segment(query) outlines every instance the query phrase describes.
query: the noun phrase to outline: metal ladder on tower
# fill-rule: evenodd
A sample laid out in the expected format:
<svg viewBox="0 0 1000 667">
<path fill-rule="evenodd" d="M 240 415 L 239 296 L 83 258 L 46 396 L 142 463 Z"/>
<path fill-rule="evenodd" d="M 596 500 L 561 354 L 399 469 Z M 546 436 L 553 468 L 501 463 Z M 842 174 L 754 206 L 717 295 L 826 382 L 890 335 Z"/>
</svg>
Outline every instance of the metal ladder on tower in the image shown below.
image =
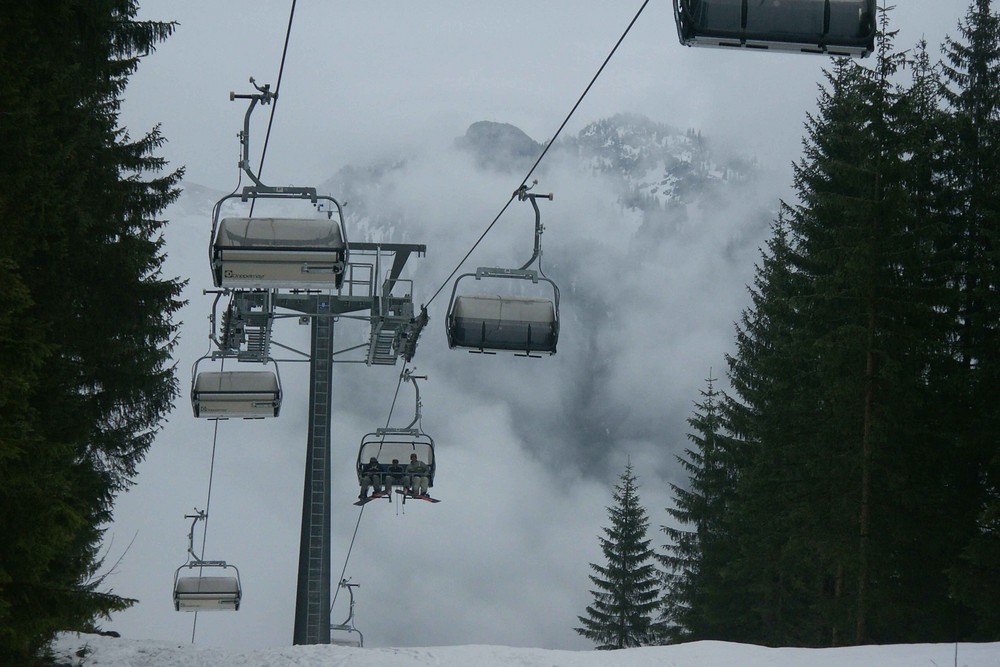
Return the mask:
<svg viewBox="0 0 1000 667">
<path fill-rule="evenodd" d="M 305 494 L 304 502 L 308 503 L 308 512 L 303 512 L 300 558 L 300 591 L 304 589 L 305 599 L 296 601 L 296 622 L 294 644 L 328 644 L 330 637 L 330 610 L 328 606 L 331 583 L 330 560 L 331 538 L 330 530 L 331 440 L 330 428 L 333 337 L 333 318 L 328 316 L 312 317 L 312 333 L 311 388 L 312 418 L 309 425 L 309 450 L 306 466 Z"/>
</svg>

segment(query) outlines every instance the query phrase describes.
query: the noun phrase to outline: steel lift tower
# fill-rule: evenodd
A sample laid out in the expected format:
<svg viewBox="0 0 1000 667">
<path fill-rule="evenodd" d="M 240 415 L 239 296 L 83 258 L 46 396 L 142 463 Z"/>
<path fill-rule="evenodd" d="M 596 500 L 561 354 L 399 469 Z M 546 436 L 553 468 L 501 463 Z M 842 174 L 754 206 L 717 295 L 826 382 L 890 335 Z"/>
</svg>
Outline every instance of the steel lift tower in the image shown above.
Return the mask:
<svg viewBox="0 0 1000 667">
<path fill-rule="evenodd" d="M 399 279 L 403 268 L 411 254 L 424 255 L 426 246 L 413 244 L 348 242 L 341 203 L 311 187 L 265 186 L 250 168 L 249 152 L 250 116 L 257 104 L 268 105 L 277 95 L 249 79 L 258 92 L 247 95 L 230 94 L 230 99 L 250 100 L 240 137 L 242 150 L 239 166 L 254 183 L 219 200 L 213 209 L 209 256 L 217 294 L 216 307 L 223 296 L 231 299 L 221 319 L 212 314 L 214 350 L 200 361 L 234 361 L 277 365 L 270 355 L 272 326 L 280 311 L 293 311 L 300 321 L 311 325 L 309 354 L 309 391 L 309 410 L 293 644 L 325 644 L 331 641 L 331 428 L 335 322 L 343 315 L 370 324 L 368 342 L 343 351 L 364 349 L 364 358 L 351 360 L 369 365 L 395 365 L 399 356 L 410 361 L 427 316 L 424 310 L 415 318 L 412 297 L 412 281 Z M 192 402 L 196 416 L 216 419 L 278 417 L 283 393 L 277 373 L 231 371 L 193 373 Z M 326 216 L 316 218 L 244 217 L 222 218 L 223 203 L 237 198 L 244 203 L 260 200 L 306 200 Z"/>
<path fill-rule="evenodd" d="M 369 265 L 355 263 L 357 258 L 366 254 L 374 260 L 373 275 L 378 275 L 381 256 L 392 254 L 393 261 L 382 287 L 382 295 L 372 294 L 347 295 L 279 294 L 274 301 L 276 306 L 301 313 L 310 318 L 311 327 L 309 412 L 293 644 L 330 644 L 332 512 L 331 495 L 332 403 L 334 320 L 338 315 L 367 310 L 371 312 L 372 329 L 365 363 L 372 365 L 394 365 L 399 355 L 406 356 L 407 341 L 414 340 L 420 329 L 415 330 L 412 298 L 409 293 L 399 297 L 390 296 L 405 262 L 412 253 L 424 254 L 424 245 L 355 243 L 350 246 L 352 261 L 347 271 Z M 368 280 L 352 281 L 349 276 L 344 286 L 348 292 L 359 284 L 368 284 Z"/>
</svg>

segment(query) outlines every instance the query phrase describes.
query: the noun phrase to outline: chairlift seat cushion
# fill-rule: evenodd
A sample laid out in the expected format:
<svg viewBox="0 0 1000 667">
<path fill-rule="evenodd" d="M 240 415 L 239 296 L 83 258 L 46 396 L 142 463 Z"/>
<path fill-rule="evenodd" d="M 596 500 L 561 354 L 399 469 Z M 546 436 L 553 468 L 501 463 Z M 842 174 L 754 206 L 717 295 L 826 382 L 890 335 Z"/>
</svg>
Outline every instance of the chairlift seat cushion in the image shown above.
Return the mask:
<svg viewBox="0 0 1000 667">
<path fill-rule="evenodd" d="M 241 592 L 238 577 L 210 577 L 178 577 L 175 587 L 174 596 L 175 608 L 180 611 L 238 610 L 241 598 Z"/>
<path fill-rule="evenodd" d="M 276 375 L 270 371 L 226 371 L 224 372 L 202 372 L 197 375 L 192 392 L 192 405 L 195 418 L 254 418 L 277 417 L 280 409 L 280 390 Z"/>
<path fill-rule="evenodd" d="M 311 219 L 260 218 L 226 218 L 221 221 L 213 247 L 213 261 L 215 284 L 220 287 L 241 288 L 328 288 L 341 286 L 346 258 L 346 246 L 340 226 L 333 220 Z"/>
<path fill-rule="evenodd" d="M 497 350 L 555 352 L 558 333 L 558 326 L 553 302 L 545 298 L 484 295 L 456 296 L 450 324 L 450 339 L 452 346 Z"/>
</svg>

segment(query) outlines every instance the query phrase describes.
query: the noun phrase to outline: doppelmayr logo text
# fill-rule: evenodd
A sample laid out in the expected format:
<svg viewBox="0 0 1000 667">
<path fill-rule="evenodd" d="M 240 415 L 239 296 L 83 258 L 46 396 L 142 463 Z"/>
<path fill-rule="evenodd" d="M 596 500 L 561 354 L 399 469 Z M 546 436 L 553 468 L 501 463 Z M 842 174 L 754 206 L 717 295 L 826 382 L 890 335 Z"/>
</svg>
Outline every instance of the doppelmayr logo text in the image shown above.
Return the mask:
<svg viewBox="0 0 1000 667">
<path fill-rule="evenodd" d="M 259 274 L 239 273 L 231 269 L 224 270 L 224 277 L 230 279 L 239 279 L 243 280 L 252 279 L 264 279 L 264 274 Z"/>
</svg>

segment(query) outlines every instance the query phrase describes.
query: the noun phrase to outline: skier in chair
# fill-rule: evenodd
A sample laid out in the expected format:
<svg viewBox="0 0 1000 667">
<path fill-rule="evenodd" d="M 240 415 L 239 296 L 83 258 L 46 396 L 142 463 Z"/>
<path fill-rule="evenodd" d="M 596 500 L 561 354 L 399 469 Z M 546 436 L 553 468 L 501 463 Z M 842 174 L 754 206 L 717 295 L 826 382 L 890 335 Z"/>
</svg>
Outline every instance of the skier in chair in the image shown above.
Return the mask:
<svg viewBox="0 0 1000 667">
<path fill-rule="evenodd" d="M 415 452 L 410 454 L 410 461 L 407 466 L 406 471 L 409 477 L 410 492 L 413 497 L 421 497 L 428 496 L 429 473 L 430 469 L 427 464 L 419 460 Z"/>
<path fill-rule="evenodd" d="M 367 491 L 369 486 L 372 488 L 373 495 L 381 492 L 383 480 L 378 461 L 376 457 L 371 457 L 369 461 L 362 469 L 361 487 L 359 499 L 363 501 L 367 499 L 368 495 Z M 389 489 L 387 484 L 386 493 L 388 493 Z"/>
</svg>

